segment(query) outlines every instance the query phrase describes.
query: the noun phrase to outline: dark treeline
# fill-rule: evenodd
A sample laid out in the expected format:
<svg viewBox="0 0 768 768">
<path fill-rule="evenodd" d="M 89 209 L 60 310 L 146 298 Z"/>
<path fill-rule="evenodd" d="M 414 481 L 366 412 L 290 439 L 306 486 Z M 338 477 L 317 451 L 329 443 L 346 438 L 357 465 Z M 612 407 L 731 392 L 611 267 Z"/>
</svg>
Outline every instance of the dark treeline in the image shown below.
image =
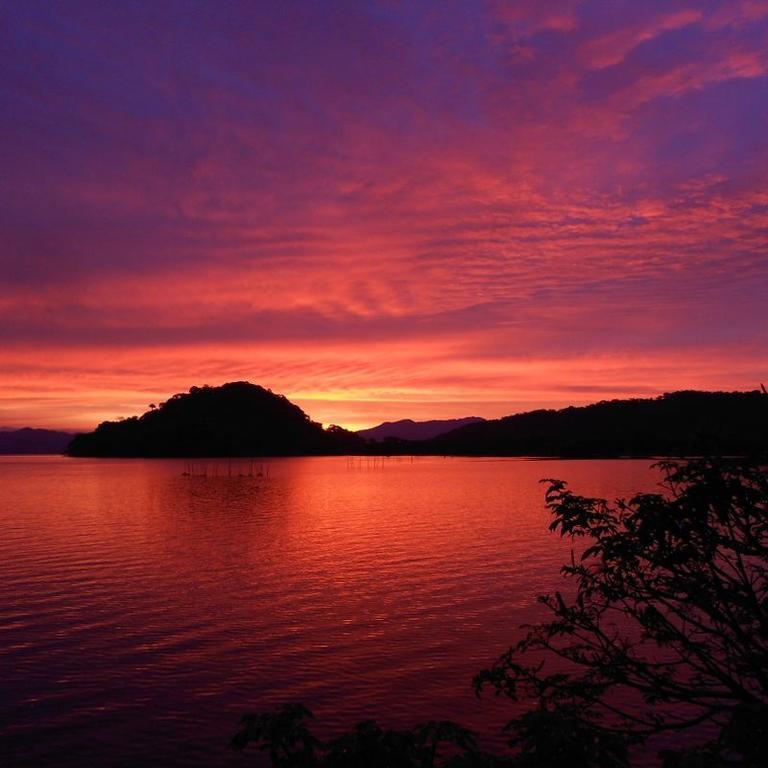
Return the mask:
<svg viewBox="0 0 768 768">
<path fill-rule="evenodd" d="M 94 432 L 77 436 L 69 447 L 70 455 L 144 457 L 181 456 L 268 456 L 359 454 L 393 455 L 397 454 L 598 457 L 667 455 L 676 456 L 716 453 L 742 455 L 763 449 L 768 431 L 768 396 L 760 392 L 712 392 L 682 391 L 647 399 L 613 400 L 582 407 L 534 411 L 465 426 L 429 440 L 412 441 L 392 439 L 376 442 L 334 426 L 324 429 L 283 396 L 248 382 L 236 382 L 217 387 L 193 387 L 189 393 L 176 395 L 139 417 L 100 424 Z"/>
<path fill-rule="evenodd" d="M 768 429 L 768 396 L 760 392 L 714 392 L 680 391 L 649 399 L 611 400 L 583 407 L 571 407 L 559 410 L 539 410 L 470 425 L 438 437 L 429 444 L 429 453 L 453 455 L 499 455 L 564 456 L 568 457 L 611 456 L 686 455 L 716 453 L 733 454 L 750 454 L 764 448 Z"/>
</svg>

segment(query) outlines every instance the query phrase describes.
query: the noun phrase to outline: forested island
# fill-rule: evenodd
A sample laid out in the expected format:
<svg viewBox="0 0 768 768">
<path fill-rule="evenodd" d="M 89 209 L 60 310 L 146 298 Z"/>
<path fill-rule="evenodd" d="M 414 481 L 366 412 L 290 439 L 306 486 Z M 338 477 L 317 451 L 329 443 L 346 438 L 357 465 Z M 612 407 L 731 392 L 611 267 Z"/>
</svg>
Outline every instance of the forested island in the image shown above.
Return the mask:
<svg viewBox="0 0 768 768">
<path fill-rule="evenodd" d="M 475 422 L 427 440 L 392 439 L 375 441 L 333 425 L 325 429 L 285 397 L 250 382 L 233 382 L 216 387 L 192 387 L 188 393 L 177 394 L 140 416 L 100 424 L 95 431 L 76 436 L 66 451 L 73 456 L 137 457 L 274 456 L 363 454 L 381 454 L 600 457 L 665 455 L 678 456 L 715 453 L 749 455 L 765 448 L 768 431 L 768 396 L 761 391 L 741 392 L 680 391 L 645 399 L 613 400 L 582 407 L 532 411 L 494 420 Z"/>
<path fill-rule="evenodd" d="M 101 423 L 94 432 L 78 435 L 70 445 L 67 452 L 73 456 L 145 457 L 187 457 L 328 455 L 360 452 L 365 446 L 365 440 L 336 426 L 325 429 L 285 397 L 248 382 L 233 382 L 216 387 L 192 387 L 188 393 L 177 394 L 138 417 Z"/>
</svg>

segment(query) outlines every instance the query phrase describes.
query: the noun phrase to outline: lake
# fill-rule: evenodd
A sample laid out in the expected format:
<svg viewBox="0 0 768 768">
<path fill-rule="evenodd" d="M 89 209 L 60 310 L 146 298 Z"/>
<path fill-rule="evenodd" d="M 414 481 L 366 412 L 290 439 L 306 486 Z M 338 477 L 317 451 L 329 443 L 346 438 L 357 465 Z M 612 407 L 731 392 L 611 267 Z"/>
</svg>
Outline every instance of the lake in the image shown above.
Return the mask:
<svg viewBox="0 0 768 768">
<path fill-rule="evenodd" d="M 430 719 L 453 719 L 483 732 L 485 746 L 499 748 L 501 726 L 514 713 L 510 703 L 489 693 L 476 699 L 471 676 L 489 664 L 520 636 L 519 625 L 541 615 L 535 595 L 560 587 L 559 568 L 571 550 L 550 531 L 541 478 L 566 478 L 577 492 L 613 498 L 655 488 L 659 478 L 646 460 L 578 461 L 503 459 L 334 457 L 220 461 L 71 459 L 60 457 L 1 457 L 0 470 L 0 763 L 13 766 L 243 766 L 260 764 L 255 755 L 231 753 L 227 746 L 242 713 L 300 701 L 314 710 L 320 735 L 331 735 L 365 718 L 390 726 L 408 726 Z"/>
</svg>

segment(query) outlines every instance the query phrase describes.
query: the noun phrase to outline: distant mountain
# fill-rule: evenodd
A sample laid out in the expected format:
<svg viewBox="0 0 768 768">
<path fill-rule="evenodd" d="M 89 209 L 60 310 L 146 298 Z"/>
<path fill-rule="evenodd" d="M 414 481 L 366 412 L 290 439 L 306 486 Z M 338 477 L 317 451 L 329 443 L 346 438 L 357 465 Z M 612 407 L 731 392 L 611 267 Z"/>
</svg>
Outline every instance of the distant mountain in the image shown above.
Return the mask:
<svg viewBox="0 0 768 768">
<path fill-rule="evenodd" d="M 167 401 L 140 416 L 118 421 L 103 422 L 91 433 L 78 435 L 69 446 L 69 453 L 74 456 L 148 457 L 245 456 L 334 454 L 352 452 L 363 445 L 362 439 L 338 426 L 325 430 L 285 397 L 248 382 L 234 382 L 216 387 L 192 387 L 188 393 L 176 394 Z"/>
<path fill-rule="evenodd" d="M 393 438 L 401 440 L 414 441 L 421 441 L 431 439 L 458 428 L 485 421 L 480 417 L 468 417 L 459 419 L 441 420 L 433 420 L 418 422 L 408 419 L 391 422 L 385 422 L 375 427 L 358 431 L 355 433 L 369 440 L 380 441 Z"/>
<path fill-rule="evenodd" d="M 538 410 L 463 427 L 421 444 L 426 452 L 449 455 L 513 455 L 582 457 L 599 456 L 691 455 L 715 452 L 740 455 L 768 451 L 768 395 L 761 392 L 714 392 L 680 391 L 649 399 L 613 400 L 582 407 L 571 407 L 560 410 Z"/>
<path fill-rule="evenodd" d="M 64 453 L 68 445 L 72 440 L 74 435 L 70 433 L 44 429 L 24 428 L 20 429 L 0 429 L 0 454 L 4 455 L 19 454 L 60 454 Z"/>
</svg>

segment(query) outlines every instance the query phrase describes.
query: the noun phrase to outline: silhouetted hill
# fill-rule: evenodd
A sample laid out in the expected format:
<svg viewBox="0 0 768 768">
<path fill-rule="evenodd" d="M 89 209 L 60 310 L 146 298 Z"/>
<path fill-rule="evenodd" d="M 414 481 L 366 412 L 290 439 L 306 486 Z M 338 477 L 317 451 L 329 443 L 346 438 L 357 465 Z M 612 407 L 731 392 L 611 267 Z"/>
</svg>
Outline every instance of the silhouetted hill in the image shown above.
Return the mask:
<svg viewBox="0 0 768 768">
<path fill-rule="evenodd" d="M 137 417 L 100 424 L 94 432 L 76 436 L 67 451 L 74 456 L 156 457 L 300 455 L 327 454 L 352 452 L 363 444 L 362 438 L 335 426 L 325 430 L 285 397 L 248 382 L 234 382 L 217 387 L 192 387 L 188 393 L 175 395 L 159 406 Z"/>
<path fill-rule="evenodd" d="M 6 455 L 15 454 L 63 454 L 73 437 L 71 433 L 52 430 L 27 428 L 12 430 L 0 430 L 0 454 Z"/>
<path fill-rule="evenodd" d="M 484 421 L 481 417 L 466 417 L 457 419 L 443 420 L 433 420 L 418 422 L 408 419 L 391 422 L 385 422 L 375 427 L 358 431 L 355 433 L 369 440 L 381 441 L 392 438 L 411 441 L 418 441 L 431 439 L 463 426 Z"/>
<path fill-rule="evenodd" d="M 680 391 L 649 399 L 613 400 L 582 407 L 571 407 L 560 410 L 538 410 L 462 427 L 422 445 L 428 453 L 466 455 L 599 456 L 691 455 L 710 452 L 729 454 L 747 454 L 768 449 L 768 396 L 760 392 L 712 392 Z"/>
</svg>

